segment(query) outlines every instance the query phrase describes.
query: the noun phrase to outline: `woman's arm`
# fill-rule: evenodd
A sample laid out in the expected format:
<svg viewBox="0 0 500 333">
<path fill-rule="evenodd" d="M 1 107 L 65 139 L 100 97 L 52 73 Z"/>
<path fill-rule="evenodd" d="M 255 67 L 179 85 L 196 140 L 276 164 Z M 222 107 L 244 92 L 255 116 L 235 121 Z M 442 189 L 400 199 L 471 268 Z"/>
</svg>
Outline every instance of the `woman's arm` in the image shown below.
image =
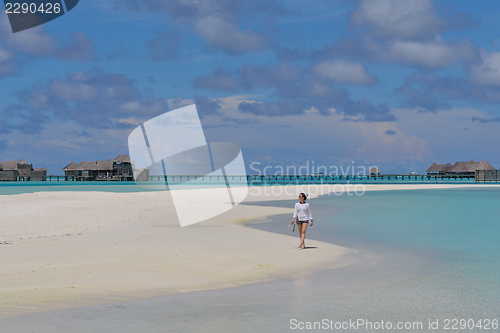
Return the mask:
<svg viewBox="0 0 500 333">
<path fill-rule="evenodd" d="M 310 206 L 308 203 L 307 208 L 308 215 L 311 221 L 310 226 L 314 225 L 313 224 L 313 217 L 311 211 Z"/>
<path fill-rule="evenodd" d="M 293 218 L 291 223 L 289 224 L 293 224 L 294 223 L 298 213 L 297 212 L 297 204 L 295 204 Z"/>
</svg>

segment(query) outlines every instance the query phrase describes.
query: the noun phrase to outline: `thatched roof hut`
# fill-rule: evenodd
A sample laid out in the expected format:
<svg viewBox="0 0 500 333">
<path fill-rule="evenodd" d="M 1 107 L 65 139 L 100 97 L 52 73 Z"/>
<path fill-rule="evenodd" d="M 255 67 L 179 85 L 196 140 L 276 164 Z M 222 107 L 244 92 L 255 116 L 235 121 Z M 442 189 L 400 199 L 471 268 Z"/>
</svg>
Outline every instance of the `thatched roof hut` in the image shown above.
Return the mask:
<svg viewBox="0 0 500 333">
<path fill-rule="evenodd" d="M 113 170 L 113 160 L 110 159 L 106 161 L 84 161 L 75 167 L 75 170 L 97 170 L 95 171 L 104 170 Z"/>
<path fill-rule="evenodd" d="M 476 162 L 472 160 L 468 162 L 456 162 L 453 166 L 449 171 L 449 172 L 456 173 L 473 173 L 477 170 L 496 170 L 485 160 L 484 160 L 480 162 Z"/>
<path fill-rule="evenodd" d="M 77 164 L 73 161 L 71 163 L 61 170 L 66 171 L 75 170 L 75 168 L 79 165 Z"/>
<path fill-rule="evenodd" d="M 485 160 L 480 162 L 472 160 L 467 162 L 456 162 L 453 166 L 449 163 L 441 165 L 434 163 L 427 169 L 426 173 L 449 174 L 462 174 L 466 173 L 471 174 L 476 172 L 476 170 L 495 170 L 495 168 Z"/>
<path fill-rule="evenodd" d="M 120 155 L 113 159 L 94 161 L 83 161 L 78 164 L 72 162 L 63 169 L 65 176 L 72 177 L 80 177 L 88 179 L 109 179 L 117 177 L 120 178 L 133 178 L 132 161 L 128 155 Z"/>
<path fill-rule="evenodd" d="M 120 155 L 117 157 L 112 161 L 117 162 L 123 163 L 124 162 L 129 163 L 133 162 L 132 161 L 128 155 Z"/>
<path fill-rule="evenodd" d="M 452 167 L 452 166 L 449 162 L 446 164 L 438 164 L 434 163 L 425 171 L 428 173 L 447 173 Z"/>
<path fill-rule="evenodd" d="M 13 170 L 18 170 L 17 162 L 15 161 L 8 161 L 4 162 L 0 162 L 0 170 L 8 171 Z"/>
</svg>

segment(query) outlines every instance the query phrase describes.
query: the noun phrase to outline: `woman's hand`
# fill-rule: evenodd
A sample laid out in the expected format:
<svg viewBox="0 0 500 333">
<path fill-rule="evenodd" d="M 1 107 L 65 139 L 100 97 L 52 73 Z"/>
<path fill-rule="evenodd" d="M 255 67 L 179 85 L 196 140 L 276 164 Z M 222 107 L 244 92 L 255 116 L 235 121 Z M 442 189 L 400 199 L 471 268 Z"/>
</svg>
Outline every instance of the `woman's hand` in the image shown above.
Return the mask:
<svg viewBox="0 0 500 333">
<path fill-rule="evenodd" d="M 310 226 L 313 226 L 313 220 L 311 218 L 311 222 Z"/>
</svg>

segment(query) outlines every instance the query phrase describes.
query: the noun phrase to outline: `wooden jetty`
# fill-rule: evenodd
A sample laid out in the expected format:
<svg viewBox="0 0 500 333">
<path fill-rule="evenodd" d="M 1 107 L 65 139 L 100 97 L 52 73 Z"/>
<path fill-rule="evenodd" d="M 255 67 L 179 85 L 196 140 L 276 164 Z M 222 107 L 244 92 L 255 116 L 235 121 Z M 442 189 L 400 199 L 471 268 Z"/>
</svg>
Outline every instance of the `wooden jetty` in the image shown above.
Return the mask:
<svg viewBox="0 0 500 333">
<path fill-rule="evenodd" d="M 385 181 L 469 181 L 478 180 L 478 173 L 475 175 L 419 175 L 397 174 L 357 175 L 228 175 L 226 176 L 220 175 L 216 176 L 202 175 L 152 175 L 141 181 L 171 181 L 175 182 L 198 181 L 222 181 L 226 177 L 230 180 L 243 181 L 256 183 L 257 182 L 268 183 L 317 182 L 327 183 L 353 181 L 360 182 Z M 98 178 L 86 176 L 48 175 L 42 180 L 47 181 L 131 181 L 135 180 L 129 176 L 108 178 L 104 177 Z M 480 181 L 496 181 L 497 174 L 500 174 L 495 171 L 494 175 L 479 173 Z M 29 177 L 18 177 L 17 181 L 30 181 Z"/>
</svg>

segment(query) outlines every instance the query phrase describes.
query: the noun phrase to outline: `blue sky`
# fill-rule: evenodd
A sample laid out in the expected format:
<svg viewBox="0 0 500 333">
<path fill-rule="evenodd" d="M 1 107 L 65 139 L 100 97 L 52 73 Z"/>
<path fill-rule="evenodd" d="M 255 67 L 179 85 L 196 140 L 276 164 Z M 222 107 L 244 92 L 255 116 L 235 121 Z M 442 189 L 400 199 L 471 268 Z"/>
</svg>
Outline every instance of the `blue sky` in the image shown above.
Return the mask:
<svg viewBox="0 0 500 333">
<path fill-rule="evenodd" d="M 497 141 L 500 124 L 500 40 L 499 6 L 494 2 L 399 0 L 346 1 L 141 0 L 102 1 L 82 0 L 71 12 L 42 26 L 12 35 L 6 13 L 0 14 L 0 160 L 25 160 L 49 169 L 49 174 L 62 174 L 61 169 L 72 161 L 107 159 L 128 152 L 127 136 L 137 125 L 169 110 L 196 103 L 208 141 L 235 142 L 241 147 L 247 166 L 254 162 L 264 166 L 300 166 L 313 161 L 316 166 L 377 166 L 385 173 L 407 173 L 413 161 L 421 174 L 433 162 L 443 163 L 464 160 L 486 160 L 500 170 L 500 146 Z"/>
</svg>

